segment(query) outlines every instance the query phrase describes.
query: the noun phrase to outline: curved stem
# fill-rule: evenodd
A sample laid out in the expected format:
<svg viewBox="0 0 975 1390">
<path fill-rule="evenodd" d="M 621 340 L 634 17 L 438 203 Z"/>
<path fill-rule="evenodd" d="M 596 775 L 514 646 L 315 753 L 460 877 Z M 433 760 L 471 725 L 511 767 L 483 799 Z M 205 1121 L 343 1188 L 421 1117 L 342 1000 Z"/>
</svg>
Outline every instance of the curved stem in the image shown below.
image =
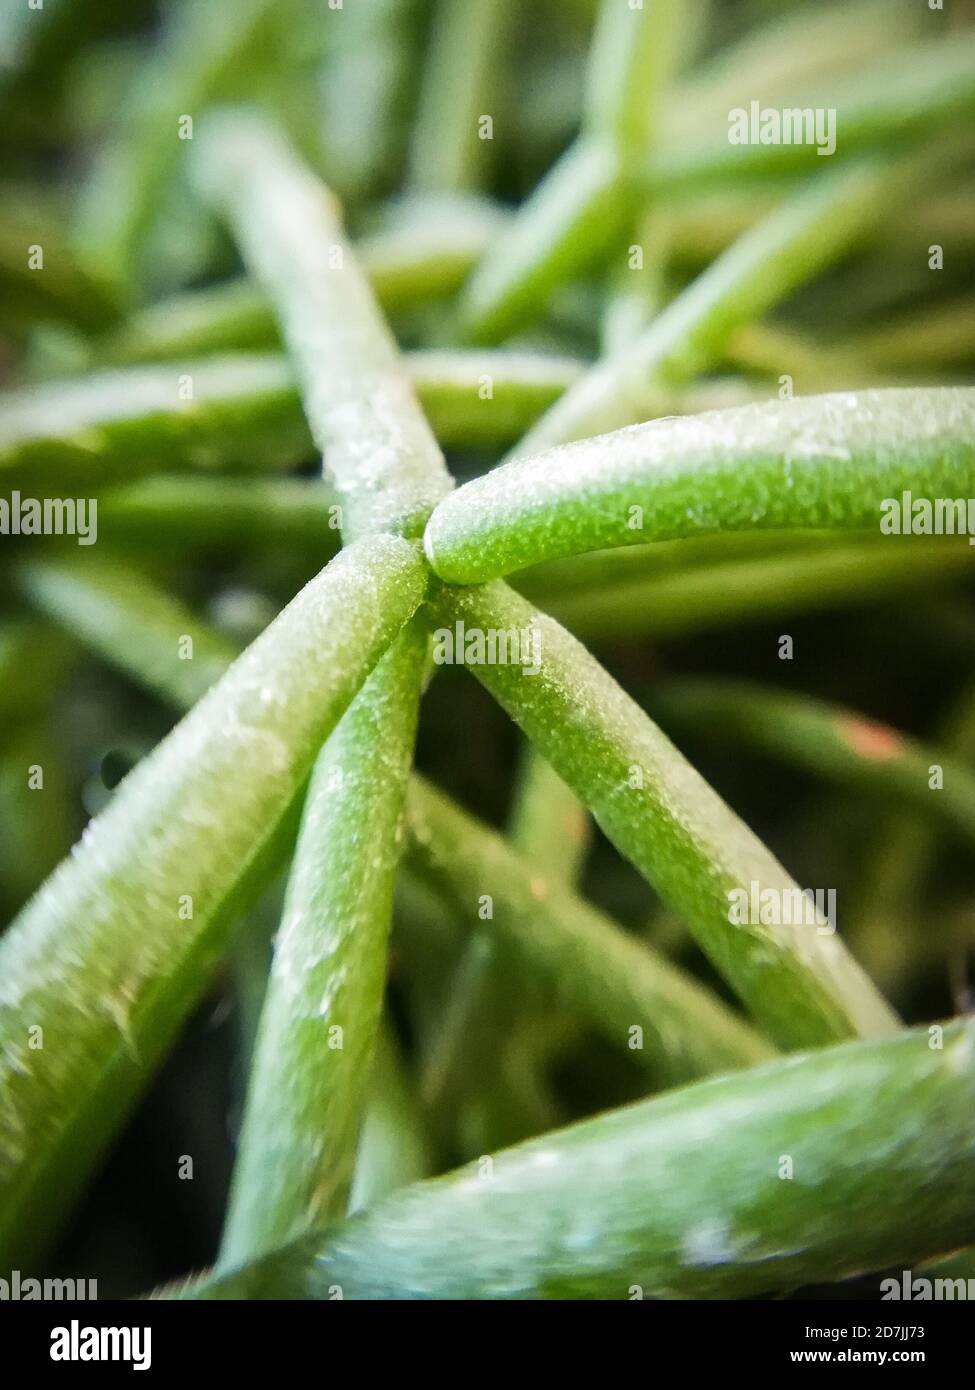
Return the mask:
<svg viewBox="0 0 975 1390">
<path fill-rule="evenodd" d="M 665 726 L 729 740 L 882 799 L 921 811 L 925 819 L 940 821 L 975 848 L 975 774 L 948 750 L 913 740 L 894 728 L 836 704 L 747 682 L 704 680 L 674 682 L 651 692 L 648 704 Z"/>
<path fill-rule="evenodd" d="M 411 843 L 409 861 L 430 883 L 447 891 L 460 916 L 474 927 L 489 902 L 491 931 L 550 981 L 561 998 L 619 1047 L 630 1048 L 661 1084 L 672 1084 L 716 1070 L 751 1065 L 769 1054 L 768 1045 L 705 988 L 631 937 L 554 878 L 538 876 L 533 863 L 420 779 L 413 779 L 408 800 Z"/>
<path fill-rule="evenodd" d="M 810 181 L 740 237 L 658 315 L 642 335 L 590 369 L 536 425 L 516 449 L 522 455 L 629 424 L 641 418 L 641 404 L 648 382 L 682 382 L 710 366 L 736 327 L 760 317 L 796 287 L 815 276 L 845 253 L 888 206 L 896 178 L 890 169 L 876 162 L 838 169 Z"/>
<path fill-rule="evenodd" d="M 424 546 L 436 574 L 449 583 L 481 582 L 540 561 L 581 552 L 730 530 L 808 528 L 875 530 L 890 535 L 921 528 L 910 499 L 919 498 L 928 507 L 927 535 L 936 531 L 933 499 L 967 498 L 975 483 L 975 390 L 961 387 L 850 392 L 745 406 L 696 417 L 657 421 L 514 461 L 465 485 L 437 508 L 428 525 Z M 953 501 L 936 529 L 968 531 L 968 504 L 963 499 L 960 522 Z"/>
<path fill-rule="evenodd" d="M 478 679 L 504 707 L 593 814 L 604 833 L 684 919 L 712 961 L 774 1041 L 789 1048 L 895 1029 L 898 1021 L 822 918 L 799 921 L 784 905 L 798 899 L 799 889 L 781 866 L 598 663 L 565 630 L 499 582 L 478 589 L 444 591 L 437 601 L 445 633 L 455 636 L 458 622 L 465 626 L 457 640 Z M 739 921 L 731 910 L 737 894 L 768 890 L 783 905 L 774 922 Z M 510 635 L 522 644 L 523 664 L 503 664 L 469 646 L 466 633 Z"/>
<path fill-rule="evenodd" d="M 387 941 L 399 847 L 397 833 L 412 751 L 426 639 L 423 627 L 416 625 L 398 640 L 357 697 L 320 753 L 309 784 L 252 1065 L 219 1262 L 224 1269 L 277 1247 L 309 1227 L 344 1215 L 350 1190 L 386 977 Z"/>
<path fill-rule="evenodd" d="M 975 1099 L 975 1024 L 970 1019 L 872 1042 L 855 1042 L 695 1084 L 663 1097 L 605 1114 L 507 1151 L 440 1179 L 405 1189 L 338 1232 L 320 1232 L 224 1278 L 182 1286 L 176 1295 L 193 1298 L 327 1298 L 339 1287 L 346 1298 L 524 1298 L 741 1297 L 835 1280 L 873 1269 L 906 1268 L 955 1249 L 975 1232 L 975 1164 L 970 1141 L 970 1118 Z"/>
<path fill-rule="evenodd" d="M 90 824 L 80 845 L 39 891 L 0 941 L 3 1013 L 0 1029 L 0 1102 L 12 1140 L 0 1149 L 0 1247 L 3 1262 L 14 1268 L 41 1248 L 77 1193 L 204 987 L 239 908 L 321 746 L 379 657 L 425 596 L 426 575 L 421 556 L 403 539 L 369 538 L 339 555 L 287 608 L 155 750 L 126 778 L 106 810 Z"/>
<path fill-rule="evenodd" d="M 429 511 L 452 485 L 444 461 L 400 363 L 396 344 L 346 241 L 333 196 L 293 154 L 280 136 L 257 114 L 230 111 L 211 115 L 200 135 L 195 166 L 198 182 L 205 195 L 228 216 L 247 262 L 266 289 L 280 317 L 283 337 L 295 366 L 304 407 L 329 480 L 334 480 L 344 511 L 343 534 L 349 537 L 381 529 L 411 536 L 421 530 Z"/>
</svg>

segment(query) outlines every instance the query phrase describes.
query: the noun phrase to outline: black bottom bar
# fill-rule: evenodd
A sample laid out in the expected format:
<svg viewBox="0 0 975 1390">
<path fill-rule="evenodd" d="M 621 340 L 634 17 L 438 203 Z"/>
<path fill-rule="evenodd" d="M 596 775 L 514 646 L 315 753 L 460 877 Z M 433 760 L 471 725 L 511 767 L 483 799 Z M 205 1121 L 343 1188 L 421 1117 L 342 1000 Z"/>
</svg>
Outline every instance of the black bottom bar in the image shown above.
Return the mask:
<svg viewBox="0 0 975 1390">
<path fill-rule="evenodd" d="M 385 1349 L 397 1370 L 443 1372 L 456 1355 L 447 1350 L 470 1333 L 481 1375 L 493 1356 L 500 1370 L 516 1359 L 524 1370 L 524 1352 L 533 1346 L 549 1368 L 560 1356 L 577 1357 L 580 1337 L 598 1336 L 601 1357 L 611 1350 L 615 1366 L 622 1351 L 638 1356 L 649 1371 L 667 1354 L 688 1370 L 771 1370 L 780 1374 L 801 1367 L 865 1366 L 948 1371 L 961 1362 L 973 1328 L 970 1302 L 702 1302 L 613 1304 L 366 1303 L 338 1301 L 318 1304 L 304 1303 L 8 1302 L 0 1305 L 0 1326 L 6 1363 L 20 1373 L 48 1369 L 69 1378 L 79 1373 L 154 1375 L 164 1380 L 213 1371 L 223 1376 L 276 1369 L 290 1375 L 303 1365 L 333 1374 L 349 1363 L 374 1373 L 379 1349 Z"/>
</svg>

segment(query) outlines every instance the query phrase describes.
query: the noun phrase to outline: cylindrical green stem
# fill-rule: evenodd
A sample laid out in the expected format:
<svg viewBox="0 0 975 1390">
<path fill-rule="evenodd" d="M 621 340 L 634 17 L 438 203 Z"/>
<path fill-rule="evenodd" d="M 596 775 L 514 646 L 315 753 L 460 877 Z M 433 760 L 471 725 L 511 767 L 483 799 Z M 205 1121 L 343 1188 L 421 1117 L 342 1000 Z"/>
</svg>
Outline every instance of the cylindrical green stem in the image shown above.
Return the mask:
<svg viewBox="0 0 975 1390">
<path fill-rule="evenodd" d="M 588 639 L 663 637 L 726 627 L 756 619 L 863 605 L 884 605 L 901 596 L 959 585 L 975 568 L 975 550 L 962 544 L 946 545 L 942 539 L 909 538 L 898 540 L 878 537 L 804 549 L 791 542 L 779 553 L 759 553 L 754 559 L 722 557 L 713 565 L 696 564 L 628 577 L 623 571 L 618 578 L 563 592 L 540 570 L 517 580 L 518 586 L 578 636 Z M 622 550 L 607 553 L 621 559 L 638 552 Z M 755 546 L 760 542 L 750 534 L 741 532 L 740 538 Z M 671 544 L 692 546 L 690 541 Z"/>
<path fill-rule="evenodd" d="M 514 461 L 466 485 L 438 506 L 428 525 L 425 544 L 433 568 L 446 582 L 468 584 L 489 579 L 546 559 L 609 547 L 731 530 L 759 528 L 870 529 L 892 535 L 922 529 L 908 495 L 927 504 L 928 530 L 968 531 L 967 498 L 975 485 L 975 388 L 863 391 L 772 402 L 696 417 L 653 422 Z M 935 498 L 949 509 L 936 528 Z M 961 498 L 961 524 L 957 515 L 954 498 Z"/>
<path fill-rule="evenodd" d="M 439 0 L 434 10 L 429 46 L 410 150 L 408 176 L 413 187 L 424 189 L 471 189 L 485 186 L 496 135 L 502 142 L 506 132 L 494 128 L 501 118 L 499 104 L 502 49 L 510 17 L 510 0 Z M 492 124 L 478 129 L 485 119 Z"/>
<path fill-rule="evenodd" d="M 899 61 L 924 30 L 925 14 L 902 0 L 828 0 L 814 7 L 776 8 L 727 44 L 717 47 L 679 83 L 665 116 L 665 137 L 660 150 L 697 147 L 708 136 L 727 132 L 729 111 L 757 99 L 762 107 L 801 107 L 819 105 L 819 94 L 847 73 L 862 79 L 863 69 L 890 63 L 892 49 Z"/>
<path fill-rule="evenodd" d="M 886 57 L 865 73 L 859 72 L 830 87 L 820 84 L 814 101 L 788 101 L 787 109 L 818 107 L 820 124 L 809 139 L 752 139 L 752 108 L 762 109 L 758 99 L 732 110 L 741 113 L 717 138 L 712 135 L 700 143 L 674 142 L 650 155 L 646 172 L 646 187 L 657 194 L 688 184 L 703 184 L 792 170 L 815 174 L 822 154 L 847 156 L 865 148 L 903 143 L 935 131 L 953 120 L 964 122 L 975 109 L 975 43 L 969 33 L 959 32 L 924 43 L 905 44 L 893 59 Z"/>
<path fill-rule="evenodd" d="M 674 57 L 677 20 L 681 7 L 675 0 L 653 0 L 634 8 L 622 0 L 603 0 L 592 53 L 583 134 L 557 162 L 477 268 L 468 285 L 461 308 L 461 329 L 468 338 L 481 342 L 498 342 L 544 303 L 551 290 L 593 262 L 623 232 L 633 208 L 631 181 L 639 159 L 646 155 Z"/>
<path fill-rule="evenodd" d="M 233 355 L 109 370 L 62 382 L 51 382 L 0 396 L 0 472 L 23 489 L 93 488 L 165 469 L 273 471 L 310 459 L 315 451 L 293 374 L 285 358 L 275 354 Z M 503 446 L 517 438 L 580 376 L 584 365 L 578 359 L 550 354 L 491 352 L 416 351 L 402 357 L 402 390 L 411 401 L 415 391 L 441 444 L 458 447 Z"/>
<path fill-rule="evenodd" d="M 524 978 L 517 949 L 492 920 L 479 923 L 455 969 L 447 1017 L 426 1065 L 425 1088 L 428 1101 L 445 1099 L 463 1118 L 464 1135 L 479 1152 L 551 1128 L 556 1107 L 543 1076 L 538 1042 L 540 1015 L 550 1012 L 556 993 L 552 964 L 541 961 L 534 977 Z M 589 844 L 590 819 L 578 799 L 530 743 L 525 742 L 509 821 L 511 845 L 532 866 L 535 887 L 539 894 L 551 883 L 573 888 Z"/>
<path fill-rule="evenodd" d="M 396 642 L 346 713 L 319 756 L 309 786 L 255 1050 L 219 1264 L 227 1269 L 284 1244 L 308 1227 L 341 1217 L 347 1206 L 384 987 L 394 876 L 399 853 L 397 832 L 412 755 L 420 679 L 426 648 L 424 629 L 416 625 Z"/>
<path fill-rule="evenodd" d="M 975 1092 L 975 1023 L 969 1020 L 876 1041 L 859 1041 L 699 1083 L 656 1099 L 597 1117 L 395 1195 L 340 1231 L 319 1233 L 226 1278 L 181 1288 L 182 1296 L 210 1298 L 328 1298 L 338 1287 L 346 1298 L 730 1298 L 837 1280 L 870 1270 L 901 1269 L 951 1251 L 975 1238 L 975 1162 L 971 1131 Z"/>
<path fill-rule="evenodd" d="M 356 1161 L 356 1167 L 349 1199 L 349 1214 L 367 1209 L 397 1188 L 427 1177 L 433 1170 L 433 1163 L 416 1096 L 388 1023 L 384 1026 L 381 1019 L 370 1080 L 370 1091 Z"/>
<path fill-rule="evenodd" d="M 167 183 L 197 136 L 194 123 L 212 96 L 268 49 L 269 27 L 276 18 L 277 5 L 269 0 L 211 0 L 207 5 L 182 5 L 147 65 L 141 66 L 124 100 L 123 117 L 86 183 L 81 212 L 80 239 L 95 259 L 123 282 L 131 280 Z"/>
<path fill-rule="evenodd" d="M 99 537 L 115 548 L 143 547 L 149 539 L 164 536 L 167 548 L 184 549 L 197 545 L 220 547 L 269 545 L 299 548 L 309 559 L 326 557 L 338 545 L 339 535 L 330 510 L 336 503 L 335 491 L 318 478 L 286 477 L 212 478 L 196 474 L 160 474 L 108 490 L 98 498 Z"/>
<path fill-rule="evenodd" d="M 311 441 L 298 402 L 292 375 L 282 357 L 240 355 L 100 372 L 74 380 L 48 383 L 0 397 L 0 474 L 8 485 L 50 496 L 73 495 L 168 468 L 273 471 L 291 466 L 311 456 Z"/>
<path fill-rule="evenodd" d="M 492 931 L 554 986 L 563 1000 L 594 1023 L 610 1041 L 631 1050 L 662 1082 L 673 1084 L 711 1071 L 749 1065 L 769 1054 L 767 1045 L 708 991 L 621 930 L 556 879 L 536 874 L 532 862 L 507 844 L 504 839 L 458 809 L 428 785 L 415 779 L 409 791 L 410 863 L 435 886 L 445 889 L 461 915 L 474 927 L 489 912 Z"/>
<path fill-rule="evenodd" d="M 50 620 L 111 661 L 118 650 L 125 650 L 130 668 L 138 668 L 143 684 L 182 710 L 198 701 L 230 665 L 237 653 L 232 644 L 131 567 L 118 564 L 107 558 L 87 556 L 82 559 L 36 560 L 19 564 L 15 572 L 15 582 L 31 603 L 43 611 Z"/>
<path fill-rule="evenodd" d="M 606 138 L 588 137 L 576 141 L 528 198 L 508 228 L 503 231 L 475 269 L 463 293 L 460 308 L 460 331 L 464 339 L 480 343 L 497 343 L 511 334 L 547 299 L 554 288 L 606 251 L 622 235 L 630 209 L 630 199 L 624 197 L 621 155 Z"/>
<path fill-rule="evenodd" d="M 826 923 L 786 909 L 800 891 L 777 861 L 584 648 L 555 622 L 500 583 L 469 590 L 444 590 L 437 606 L 457 651 L 591 811 L 606 835 L 684 919 L 715 965 L 776 1042 L 789 1048 L 892 1029 L 897 1021 Z M 774 922 L 740 921 L 732 910 L 736 895 L 767 890 L 782 904 Z M 505 635 L 508 653 L 502 660 L 497 634 Z M 496 636 L 493 658 L 486 636 Z"/>
<path fill-rule="evenodd" d="M 412 536 L 421 528 L 430 509 L 451 486 L 443 460 L 399 360 L 397 347 L 345 240 L 334 201 L 327 189 L 295 158 L 284 141 L 255 114 L 228 112 L 210 117 L 200 137 L 196 171 L 200 187 L 230 218 L 248 264 L 266 289 L 280 317 L 283 336 L 294 363 L 312 435 L 323 453 L 326 477 L 335 482 L 344 510 L 343 534 L 353 536 L 381 528 Z"/>
<path fill-rule="evenodd" d="M 227 1267 L 277 1245 L 316 1221 L 343 1214 L 348 1201 L 386 975 L 387 946 L 403 799 L 410 766 L 426 651 L 426 630 L 420 622 L 403 635 L 352 706 L 319 757 L 309 790 L 258 1038 L 220 1263 Z M 246 257 L 263 280 L 282 322 L 284 340 L 295 363 L 309 422 L 338 488 L 345 538 L 373 531 L 418 532 L 451 481 L 388 327 L 345 241 L 329 194 L 258 119 L 225 115 L 210 127 L 200 175 L 210 195 L 225 204 Z M 261 175 L 238 183 L 256 157 Z"/>
<path fill-rule="evenodd" d="M 394 224 L 356 242 L 355 252 L 380 304 L 388 312 L 405 311 L 454 292 L 506 220 L 500 208 L 484 199 L 435 198 L 409 199 Z M 247 280 L 236 280 L 168 297 L 134 314 L 119 329 L 99 340 L 94 351 L 100 360 L 121 363 L 196 357 L 207 353 L 261 349 L 279 346 L 280 338 L 274 309 L 260 288 Z"/>
<path fill-rule="evenodd" d="M 517 449 L 524 454 L 630 424 L 642 417 L 641 404 L 649 382 L 660 380 L 683 381 L 710 365 L 734 329 L 750 319 L 761 317 L 787 294 L 840 257 L 889 202 L 892 175 L 882 167 L 870 164 L 824 173 L 742 235 L 654 320 L 642 336 L 593 367 L 537 424 Z"/>
<path fill-rule="evenodd" d="M 834 704 L 786 691 L 771 690 L 754 683 L 712 680 L 669 683 L 651 694 L 650 706 L 666 728 L 726 738 L 873 795 L 921 811 L 926 818 L 940 821 L 975 847 L 975 774 L 948 750 L 915 741 L 894 728 Z"/>
<path fill-rule="evenodd" d="M 337 557 L 289 606 L 167 738 L 125 780 L 106 810 L 88 827 L 83 841 L 42 888 L 0 942 L 0 998 L 5 1006 L 0 1034 L 0 1103 L 6 1140 L 0 1148 L 0 1260 L 9 1268 L 35 1257 L 76 1195 L 206 983 L 249 885 L 320 748 L 376 661 L 425 595 L 426 569 L 414 546 L 396 537 L 364 539 Z"/>
<path fill-rule="evenodd" d="M 684 6 L 681 0 L 646 0 L 635 6 L 627 0 L 602 0 L 590 52 L 582 123 L 588 132 L 609 138 L 629 165 L 651 149 L 676 57 Z"/>
<path fill-rule="evenodd" d="M 419 62 L 424 6 L 417 0 L 371 0 L 367 3 L 328 4 L 312 14 L 311 23 L 325 32 L 327 47 L 319 78 L 321 138 L 326 176 L 345 198 L 358 201 L 389 185 L 401 165 L 415 73 Z"/>
<path fill-rule="evenodd" d="M 526 744 L 510 819 L 510 836 L 515 847 L 533 862 L 545 876 L 571 886 L 579 877 L 589 848 L 591 824 L 587 812 L 576 796 L 533 745 Z"/>
</svg>

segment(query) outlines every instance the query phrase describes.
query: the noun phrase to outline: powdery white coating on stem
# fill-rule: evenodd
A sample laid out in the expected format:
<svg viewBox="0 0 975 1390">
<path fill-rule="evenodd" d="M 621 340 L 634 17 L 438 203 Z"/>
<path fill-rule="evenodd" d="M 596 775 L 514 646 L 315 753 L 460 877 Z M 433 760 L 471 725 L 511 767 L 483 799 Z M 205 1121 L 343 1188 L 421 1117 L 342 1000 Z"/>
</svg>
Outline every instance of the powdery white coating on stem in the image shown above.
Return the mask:
<svg viewBox="0 0 975 1390">
<path fill-rule="evenodd" d="M 967 498 L 975 489 L 975 388 L 873 390 L 753 404 L 691 417 L 657 420 L 515 460 L 463 486 L 436 508 L 426 530 L 425 548 L 433 569 L 449 583 L 479 582 L 544 560 L 591 550 L 721 531 L 760 528 L 846 528 L 879 530 L 883 500 L 909 490 L 921 498 Z"/>
<path fill-rule="evenodd" d="M 29 1226 L 35 1242 L 68 1202 L 87 1164 L 101 1149 L 199 993 L 224 944 L 230 905 L 270 843 L 318 750 L 374 663 L 425 595 L 426 570 L 416 546 L 394 537 L 376 537 L 347 548 L 305 588 L 182 722 L 124 781 L 106 811 L 90 823 L 80 843 L 5 934 L 0 949 L 0 1243 L 5 1262 L 16 1264 Z M 27 1029 L 36 1024 L 44 1028 L 45 1048 L 29 1050 Z M 40 1193 L 45 1193 L 44 1220 L 37 1218 Z M 192 916 L 179 910 L 191 901 Z"/>
<path fill-rule="evenodd" d="M 544 448 L 608 431 L 640 419 L 648 385 L 683 382 L 710 366 L 736 327 L 760 317 L 791 291 L 837 259 L 874 222 L 896 188 L 897 171 L 867 163 L 819 176 L 741 235 L 653 320 L 636 340 L 597 363 L 544 415 L 517 448 L 518 454 L 530 454 Z"/>
<path fill-rule="evenodd" d="M 411 757 L 426 644 L 424 628 L 414 623 L 394 644 L 350 706 L 317 759 L 308 790 L 252 1066 L 220 1258 L 221 1267 L 231 1267 L 286 1242 L 308 1227 L 344 1215 L 385 983 L 394 876 L 402 841 L 398 831 Z"/>
<path fill-rule="evenodd" d="M 556 879 L 547 884 L 544 896 L 539 896 L 532 862 L 487 827 L 452 804 L 420 778 L 413 779 L 407 800 L 412 864 L 462 909 L 482 892 L 491 892 L 495 914 L 490 928 L 557 989 L 559 994 L 621 1048 L 634 1024 L 642 1029 L 642 1047 L 636 1060 L 649 1067 L 654 1076 L 670 1085 L 713 1071 L 752 1064 L 770 1055 L 768 1045 L 715 997 L 684 972 L 636 941 Z"/>
<path fill-rule="evenodd" d="M 473 386 L 475 391 L 480 380 L 486 377 L 494 388 L 550 392 L 555 396 L 580 376 L 586 365 L 581 359 L 552 353 L 511 351 L 426 349 L 414 351 L 406 355 L 412 379 L 418 387 L 449 388 L 468 391 Z"/>
<path fill-rule="evenodd" d="M 83 377 L 0 394 L 0 480 L 7 471 L 13 484 L 28 472 L 52 488 L 72 476 L 93 486 L 168 467 L 213 472 L 234 468 L 270 471 L 310 459 L 315 448 L 301 406 L 295 372 L 281 353 L 243 353 L 103 370 Z M 554 354 L 451 350 L 422 350 L 401 355 L 403 380 L 411 382 L 436 433 L 447 445 L 480 442 L 505 444 L 520 436 L 583 372 L 580 360 Z M 332 421 L 335 432 L 355 429 L 356 416 L 337 410 Z M 375 483 L 366 458 L 361 477 Z"/>
<path fill-rule="evenodd" d="M 431 508 L 452 486 L 443 458 L 399 359 L 396 345 L 341 229 L 336 202 L 323 185 L 294 157 L 286 144 L 259 116 L 227 111 L 209 118 L 199 142 L 196 173 L 203 192 L 227 212 L 249 266 L 266 288 L 280 318 L 283 335 L 295 365 L 311 432 L 322 453 L 326 478 L 333 478 L 346 508 L 344 535 L 353 537 L 375 529 L 417 534 Z"/>
<path fill-rule="evenodd" d="M 100 371 L 76 380 L 44 384 L 0 395 L 0 481 L 7 475 L 14 486 L 27 476 L 53 491 L 69 484 L 98 485 L 172 467 L 209 471 L 239 467 L 267 470 L 294 465 L 310 455 L 310 440 L 298 405 L 292 374 L 281 356 L 242 354 L 194 361 Z"/>
<path fill-rule="evenodd" d="M 823 1049 L 688 1086 L 651 1100 L 601 1115 L 494 1155 L 489 1177 L 475 1165 L 398 1192 L 348 1225 L 318 1233 L 237 1272 L 179 1290 L 177 1296 L 212 1298 L 327 1298 L 337 1284 L 347 1298 L 631 1298 L 636 1286 L 644 1297 L 736 1298 L 835 1280 L 869 1270 L 904 1266 L 943 1254 L 968 1237 L 975 1219 L 975 1022 L 945 1024 L 942 1050 L 931 1045 L 926 1027 L 890 1038 Z M 792 1158 L 794 1177 L 785 1181 L 778 1170 L 781 1155 Z"/>
<path fill-rule="evenodd" d="M 378 232 L 355 242 L 355 255 L 385 311 L 405 310 L 443 297 L 456 290 L 505 222 L 505 211 L 485 198 L 425 196 L 397 200 L 386 208 L 386 224 Z M 245 351 L 275 347 L 280 341 L 274 310 L 261 288 L 247 278 L 182 291 L 144 307 L 98 341 L 96 352 L 99 361 L 126 363 L 197 357 L 208 352 Z"/>
<path fill-rule="evenodd" d="M 444 592 L 439 603 L 448 621 L 463 619 L 468 626 L 501 631 L 534 626 L 539 634 L 540 671 L 528 677 L 518 667 L 482 664 L 471 668 L 593 814 L 607 836 L 685 920 L 710 958 L 775 1042 L 788 1047 L 892 1030 L 898 1021 L 835 934 L 820 933 L 814 925 L 733 925 L 729 919 L 729 892 L 755 883 L 787 893 L 799 890 L 781 865 L 603 668 L 569 633 L 502 583 Z"/>
</svg>

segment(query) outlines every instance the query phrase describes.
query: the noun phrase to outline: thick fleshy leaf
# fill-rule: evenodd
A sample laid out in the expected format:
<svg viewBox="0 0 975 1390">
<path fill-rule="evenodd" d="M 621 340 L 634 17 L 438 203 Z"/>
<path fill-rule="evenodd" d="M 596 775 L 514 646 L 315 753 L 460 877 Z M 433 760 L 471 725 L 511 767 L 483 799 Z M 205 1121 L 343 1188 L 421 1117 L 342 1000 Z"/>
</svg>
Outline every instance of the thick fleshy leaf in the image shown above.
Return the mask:
<svg viewBox="0 0 975 1390">
<path fill-rule="evenodd" d="M 357 242 L 354 250 L 380 304 L 387 312 L 407 310 L 455 291 L 505 220 L 504 210 L 485 199 L 426 197 L 395 208 L 391 225 Z M 97 360 L 120 363 L 153 362 L 176 358 L 189 359 L 205 354 L 279 347 L 280 335 L 274 309 L 260 288 L 247 279 L 239 279 L 170 296 L 135 313 L 111 333 L 99 339 L 94 349 Z"/>
<path fill-rule="evenodd" d="M 515 460 L 467 484 L 438 506 L 427 527 L 426 550 L 436 572 L 448 582 L 468 584 L 514 571 L 539 561 L 590 550 L 732 530 L 763 528 L 847 528 L 902 533 L 903 493 L 926 500 L 934 527 L 934 499 L 967 498 L 975 488 L 975 388 L 934 388 L 853 392 L 749 405 L 694 417 L 655 421 Z M 954 503 L 947 504 L 950 529 L 967 530 L 967 502 L 959 525 Z M 908 501 L 906 523 L 920 530 Z"/>
<path fill-rule="evenodd" d="M 346 550 L 306 587 L 184 720 L 122 784 L 108 808 L 90 824 L 80 844 L 21 913 L 0 944 L 0 1252 L 10 1268 L 40 1248 L 75 1195 L 203 989 L 247 889 L 320 748 L 385 647 L 424 598 L 426 570 L 415 546 L 396 538 L 379 536 Z"/>
<path fill-rule="evenodd" d="M 421 625 L 401 635 L 354 701 L 319 755 L 310 781 L 253 1058 L 219 1262 L 227 1268 L 281 1245 L 308 1227 L 345 1214 L 386 979 L 387 949 L 395 873 L 401 845 L 400 820 L 411 760 L 426 637 Z"/>
<path fill-rule="evenodd" d="M 0 477 L 26 494 L 31 487 L 52 494 L 60 490 L 99 487 L 167 469 L 271 472 L 310 459 L 315 451 L 293 374 L 284 358 L 275 354 L 238 354 L 100 371 L 75 380 L 52 382 L 0 396 Z M 583 364 L 569 357 L 512 353 L 419 351 L 403 357 L 404 395 L 415 393 L 443 445 L 471 447 L 506 444 L 519 437 L 580 374 Z M 673 401 L 673 393 L 660 395 L 661 406 Z"/>
<path fill-rule="evenodd" d="M 408 535 L 420 532 L 431 508 L 453 484 L 400 361 L 396 344 L 346 241 L 334 198 L 265 120 L 253 112 L 228 111 L 211 115 L 200 135 L 195 168 L 200 190 L 228 217 L 247 262 L 277 308 L 284 340 L 296 370 L 304 408 L 329 480 L 334 480 L 344 508 L 343 533 L 353 537 L 369 530 L 392 530 Z"/>
<path fill-rule="evenodd" d="M 312 1235 L 244 1269 L 176 1291 L 190 1298 L 330 1298 L 339 1288 L 345 1298 L 733 1298 L 835 1280 L 872 1270 L 908 1268 L 975 1238 L 975 1023 L 969 1020 L 877 1041 L 862 1041 L 773 1062 L 735 1075 L 708 1080 L 539 1138 L 440 1179 L 407 1188 L 339 1230 Z"/>
<path fill-rule="evenodd" d="M 407 798 L 412 845 L 409 862 L 436 887 L 446 891 L 455 908 L 475 927 L 485 894 L 491 903 L 491 929 L 517 957 L 525 960 L 548 981 L 562 998 L 623 1050 L 638 1040 L 636 1056 L 662 1084 L 672 1084 L 713 1071 L 750 1065 L 769 1055 L 768 1046 L 700 984 L 628 935 L 553 877 L 538 873 L 532 861 L 420 780 L 415 778 Z"/>
<path fill-rule="evenodd" d="M 702 680 L 671 683 L 650 694 L 649 707 L 668 729 L 731 741 L 740 749 L 751 748 L 883 800 L 887 805 L 916 810 L 927 820 L 941 823 L 956 835 L 975 845 L 975 773 L 949 749 L 916 741 L 895 728 L 837 704 L 748 682 Z"/>
<path fill-rule="evenodd" d="M 810 920 L 787 905 L 799 900 L 799 888 L 775 858 L 600 665 L 567 631 L 500 582 L 467 590 L 444 590 L 437 603 L 445 626 L 436 630 L 434 656 L 448 654 L 447 642 L 514 719 L 593 814 L 606 835 L 683 918 L 717 968 L 775 1042 L 788 1048 L 892 1030 L 897 1020 L 824 919 Z M 772 922 L 736 920 L 737 894 L 759 895 L 768 889 L 779 906 Z M 499 633 L 508 645 L 504 659 L 500 659 Z M 495 660 L 485 642 L 494 633 Z"/>
<path fill-rule="evenodd" d="M 641 405 L 647 382 L 682 382 L 711 367 L 736 328 L 765 314 L 798 286 L 814 278 L 853 247 L 861 239 L 905 182 L 905 172 L 875 159 L 858 165 L 841 167 L 807 182 L 738 238 L 658 314 L 641 335 L 597 363 L 577 381 L 528 433 L 514 452 L 523 455 L 619 428 L 645 418 Z"/>
</svg>

